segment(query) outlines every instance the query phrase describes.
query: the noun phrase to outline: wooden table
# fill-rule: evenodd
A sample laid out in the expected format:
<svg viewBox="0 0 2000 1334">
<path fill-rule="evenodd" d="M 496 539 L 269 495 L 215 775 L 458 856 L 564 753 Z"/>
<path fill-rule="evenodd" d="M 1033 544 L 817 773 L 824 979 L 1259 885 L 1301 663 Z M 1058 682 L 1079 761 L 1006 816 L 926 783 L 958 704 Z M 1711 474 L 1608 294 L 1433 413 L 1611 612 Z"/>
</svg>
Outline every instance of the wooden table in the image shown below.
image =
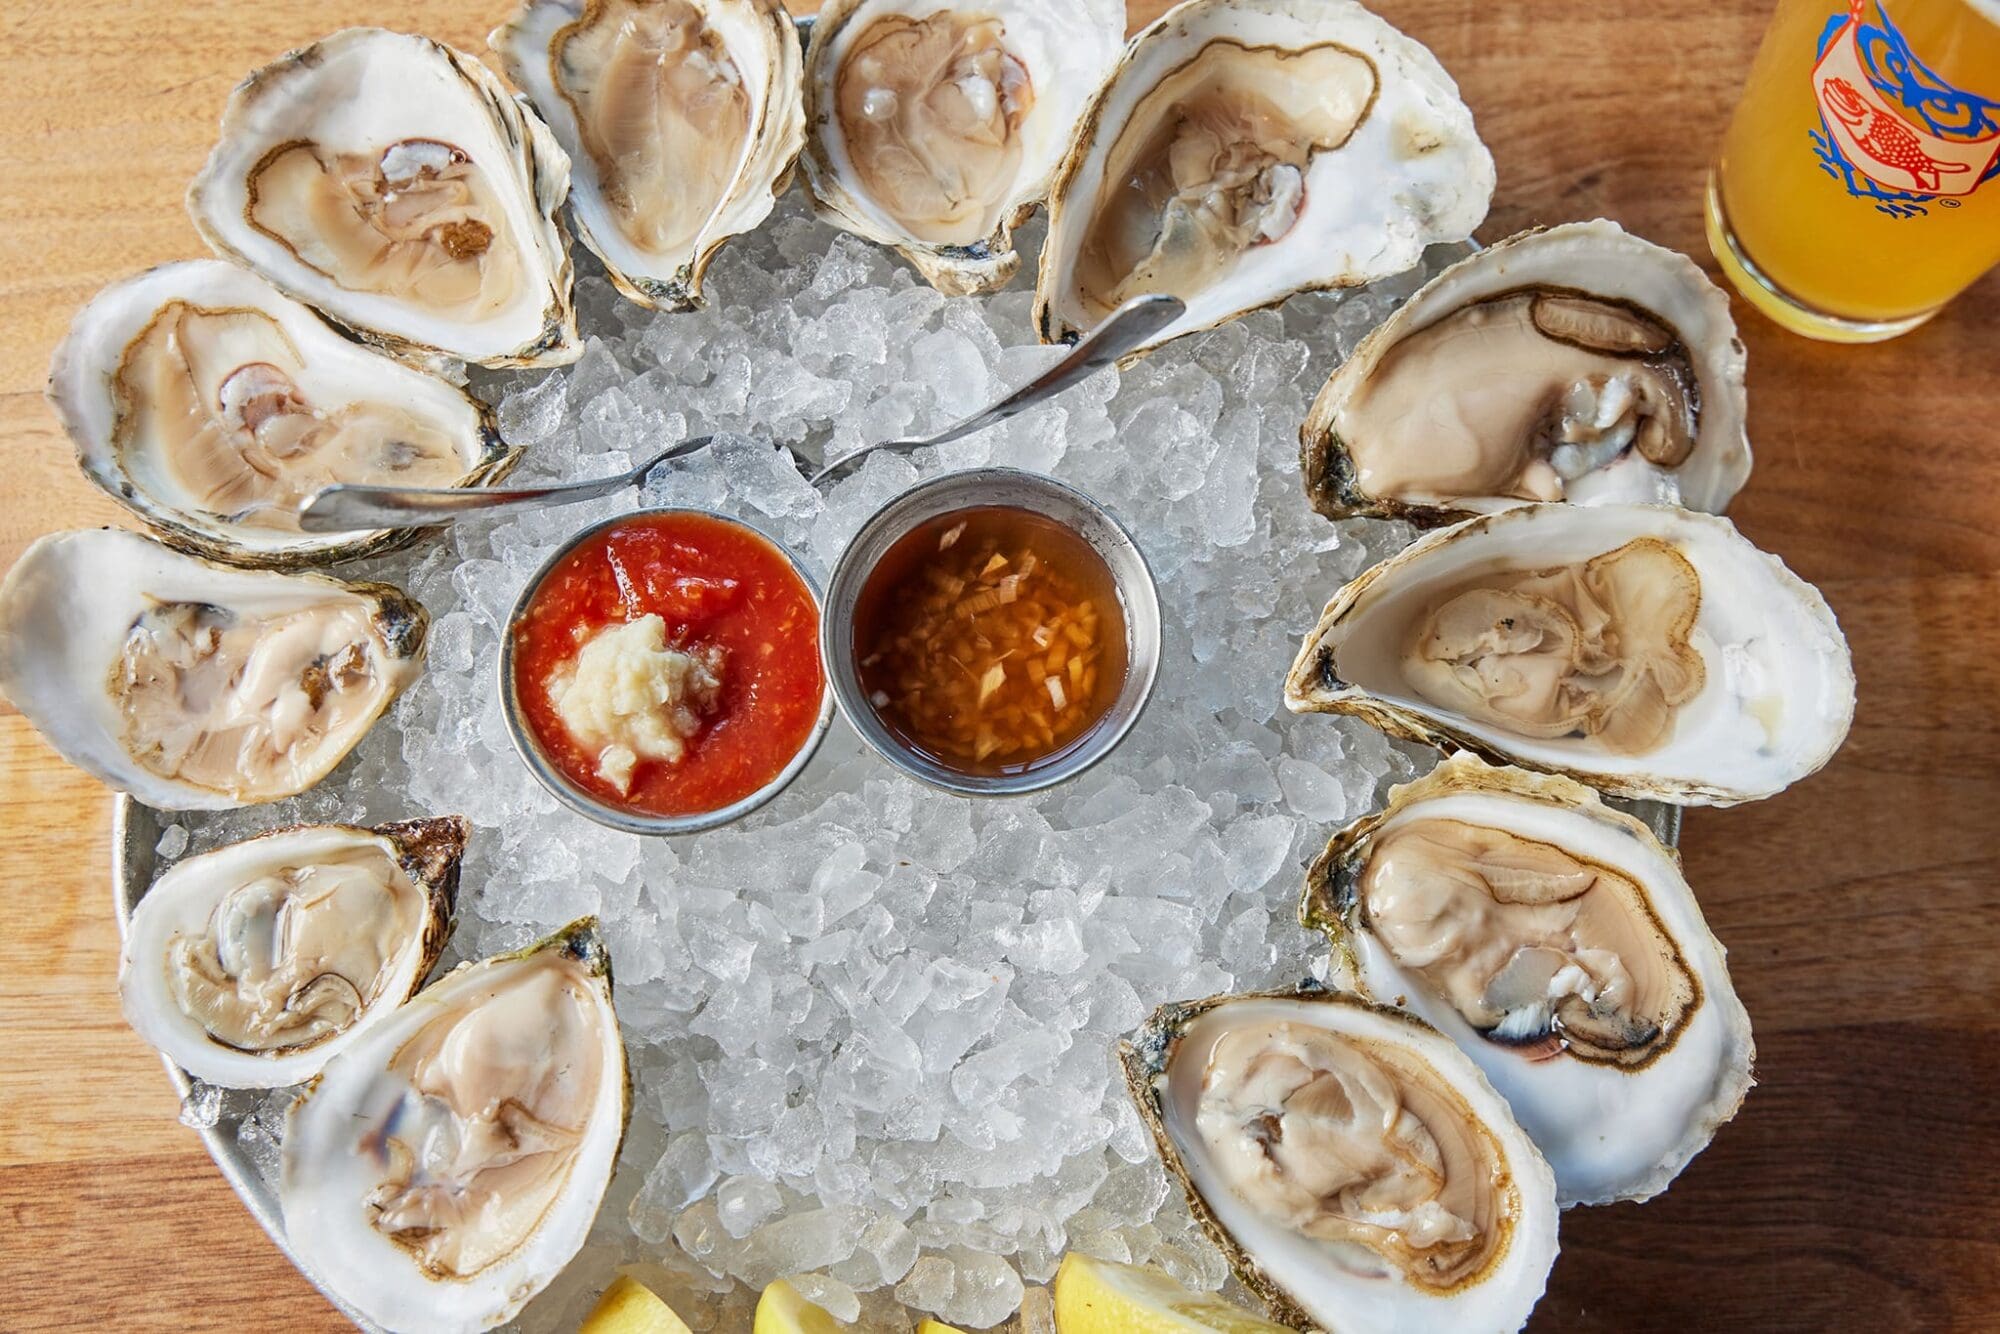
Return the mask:
<svg viewBox="0 0 2000 1334">
<path fill-rule="evenodd" d="M 1925 329 L 1886 347 L 1837 350 L 1790 337 L 1738 306 L 1750 352 L 1757 473 L 1734 511 L 1745 532 L 1825 589 L 1857 655 L 1861 708 L 1848 746 L 1826 772 L 1772 801 L 1687 818 L 1686 863 L 1757 1027 L 1760 1084 L 1739 1116 L 1660 1201 L 1572 1212 L 1536 1329 L 1926 1329 L 1992 1327 L 2000 1301 L 1993 1153 L 2000 1140 L 2000 816 L 2000 375 L 2000 285 L 1990 279 Z M 16 713 L 0 707 L 0 1226 L 0 1329 L 341 1329 L 341 1321 L 265 1240 L 183 1128 L 156 1058 L 119 1019 L 105 791 L 52 754 Z M 83 481 L 40 391 L 49 355 L 74 310 L 103 284 L 152 264 L 203 253 L 180 205 L 230 86 L 255 64 L 345 23 L 376 22 L 478 50 L 504 8 L 438 0 L 9 0 L 0 30 L 0 567 L 43 531 L 123 521 L 123 513 Z M 1384 15 L 1430 45 L 1459 80 L 1498 161 L 1500 185 L 1485 239 L 1528 225 L 1604 215 L 1704 260 L 1699 187 L 1768 8 L 1669 0 L 1379 0 Z"/>
</svg>

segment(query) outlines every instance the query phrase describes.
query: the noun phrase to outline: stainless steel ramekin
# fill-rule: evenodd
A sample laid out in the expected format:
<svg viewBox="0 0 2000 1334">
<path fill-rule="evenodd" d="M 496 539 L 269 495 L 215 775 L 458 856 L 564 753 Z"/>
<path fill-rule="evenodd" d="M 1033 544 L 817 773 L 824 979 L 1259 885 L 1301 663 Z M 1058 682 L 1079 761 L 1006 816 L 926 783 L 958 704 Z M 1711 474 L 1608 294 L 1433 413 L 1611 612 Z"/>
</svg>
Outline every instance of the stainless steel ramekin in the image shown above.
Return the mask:
<svg viewBox="0 0 2000 1334">
<path fill-rule="evenodd" d="M 540 587 L 557 564 L 582 543 L 611 527 L 653 516 L 673 514 L 700 514 L 750 533 L 777 551 L 803 583 L 824 617 L 824 601 L 816 581 L 793 553 L 764 533 L 730 515 L 693 507 L 655 507 L 621 514 L 580 531 L 555 550 L 529 580 L 511 610 L 502 637 L 498 683 L 504 716 L 513 744 L 532 774 L 565 806 L 604 825 L 640 835 L 674 835 L 694 833 L 729 823 L 764 805 L 786 788 L 808 763 L 826 735 L 833 714 L 834 693 L 824 688 L 818 718 L 799 750 L 770 782 L 726 807 L 682 816 L 659 815 L 612 806 L 569 780 L 546 754 L 522 713 L 513 671 L 515 632 Z"/>
<path fill-rule="evenodd" d="M 915 487 L 887 503 L 867 520 L 834 567 L 823 603 L 819 642 L 831 693 L 864 742 L 895 767 L 935 787 L 971 795 L 1013 795 L 1041 790 L 1076 777 L 1113 751 L 1136 722 L 1153 688 L 1161 651 L 1161 627 L 1156 584 L 1138 545 L 1112 515 L 1083 493 L 1043 475 L 1006 468 L 984 468 L 943 474 Z M 1124 685 L 1103 719 L 1081 744 L 1039 766 L 1011 774 L 977 775 L 956 771 L 908 747 L 883 722 L 861 686 L 853 623 L 858 599 L 870 575 L 896 541 L 928 520 L 945 513 L 975 506 L 1008 506 L 1037 512 L 1078 533 L 1107 562 L 1120 601 L 1126 633 L 1127 667 Z"/>
</svg>

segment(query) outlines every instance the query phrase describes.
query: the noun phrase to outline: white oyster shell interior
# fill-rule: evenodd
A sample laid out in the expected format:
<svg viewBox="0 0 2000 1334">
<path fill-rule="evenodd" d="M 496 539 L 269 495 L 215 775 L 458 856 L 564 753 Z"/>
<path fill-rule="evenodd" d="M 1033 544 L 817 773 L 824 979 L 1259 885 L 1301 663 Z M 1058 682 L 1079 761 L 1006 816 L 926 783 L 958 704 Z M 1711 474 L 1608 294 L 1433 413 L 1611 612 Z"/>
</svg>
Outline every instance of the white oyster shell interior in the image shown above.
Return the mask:
<svg viewBox="0 0 2000 1334">
<path fill-rule="evenodd" d="M 251 267 L 284 291 L 402 355 L 435 353 L 492 366 L 555 365 L 579 356 L 567 246 L 553 215 L 567 193 L 569 162 L 546 127 L 475 59 L 425 38 L 359 27 L 342 31 L 254 72 L 236 89 L 225 109 L 219 141 L 187 193 L 196 228 L 217 252 Z"/>
<path fill-rule="evenodd" d="M 349 752 L 419 669 L 426 619 L 421 607 L 387 585 L 352 585 L 324 577 L 234 569 L 190 557 L 132 532 L 106 528 L 48 535 L 32 545 L 0 584 L 0 690 L 67 759 L 121 790 L 162 809 L 223 809 L 292 796 L 319 781 Z"/>
<path fill-rule="evenodd" d="M 512 81 L 528 95 L 572 160 L 571 214 L 580 237 L 601 259 L 621 291 L 644 304 L 682 310 L 700 302 L 703 270 L 721 243 L 756 226 L 771 212 L 804 140 L 802 52 L 792 21 L 780 0 L 532 0 L 489 39 Z"/>
<path fill-rule="evenodd" d="M 1292 710 L 1351 713 L 1402 736 L 1463 746 L 1528 767 L 1568 774 L 1614 795 L 1725 806 L 1769 796 L 1820 768 L 1843 741 L 1854 714 L 1854 675 L 1845 639 L 1820 593 L 1741 536 L 1728 520 L 1668 506 L 1543 504 L 1512 509 L 1435 532 L 1340 589 L 1305 641 L 1286 683 L 1286 702 Z M 1634 577 L 1597 583 L 1607 560 Z M 1562 608 L 1553 607 L 1559 587 L 1576 593 Z"/>
<path fill-rule="evenodd" d="M 303 1082 L 416 989 L 433 958 L 442 930 L 436 880 L 412 874 L 396 838 L 358 827 L 323 825 L 278 831 L 181 860 L 153 883 L 132 913 L 120 961 L 120 989 L 126 1019 L 138 1033 L 176 1064 L 207 1083 L 230 1087 L 283 1087 Z M 449 875 L 456 852 L 442 866 L 423 869 Z M 462 825 L 454 833 L 459 849 L 465 837 Z"/>
<path fill-rule="evenodd" d="M 53 360 L 49 395 L 90 478 L 149 522 L 206 554 L 253 563 L 336 559 L 375 534 L 304 534 L 291 509 L 314 489 L 335 482 L 447 486 L 490 476 L 511 460 L 479 406 L 457 387 L 353 341 L 246 269 L 223 261 L 199 260 L 163 265 L 107 288 L 80 311 Z"/>
<path fill-rule="evenodd" d="M 560 1272 L 584 1242 L 610 1179 L 629 1108 L 625 1058 L 594 920 L 586 920 L 530 951 L 463 966 L 417 994 L 337 1055 L 286 1118 L 279 1192 L 288 1240 L 305 1268 L 356 1310 L 389 1330 L 457 1334 L 503 1324 Z"/>
<path fill-rule="evenodd" d="M 1154 344 L 1227 321 L 1305 290 L 1357 285 L 1411 268 L 1429 243 L 1464 239 L 1483 220 L 1494 185 L 1493 164 L 1452 81 L 1430 52 L 1352 0 L 1188 0 L 1139 34 L 1089 113 L 1050 193 L 1051 218 L 1037 286 L 1036 319 L 1043 341 L 1065 340 L 1086 331 L 1123 300 L 1143 292 L 1168 291 L 1187 302 L 1186 315 L 1155 336 Z"/>
</svg>

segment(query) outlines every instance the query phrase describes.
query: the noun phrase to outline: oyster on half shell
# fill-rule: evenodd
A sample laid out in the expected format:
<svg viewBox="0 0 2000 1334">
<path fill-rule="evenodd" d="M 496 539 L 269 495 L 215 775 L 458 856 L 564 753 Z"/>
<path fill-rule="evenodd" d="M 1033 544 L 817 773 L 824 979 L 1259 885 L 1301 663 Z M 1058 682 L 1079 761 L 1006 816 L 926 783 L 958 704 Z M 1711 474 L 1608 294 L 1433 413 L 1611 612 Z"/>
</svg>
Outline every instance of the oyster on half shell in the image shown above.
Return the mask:
<svg viewBox="0 0 2000 1334">
<path fill-rule="evenodd" d="M 292 796 L 318 782 L 357 744 L 420 668 L 429 615 L 394 586 L 227 567 L 191 557 L 130 531 L 103 529 L 52 534 L 35 541 L 0 583 L 0 690 L 65 758 L 118 789 L 161 809 L 224 809 Z"/>
<path fill-rule="evenodd" d="M 1128 298 L 1147 293 L 1172 293 L 1187 302 L 1186 314 L 1155 336 L 1152 345 L 1220 324 L 1303 291 L 1359 285 L 1415 266 L 1428 244 L 1465 239 L 1484 217 L 1494 184 L 1494 166 L 1450 77 L 1428 50 L 1352 0 L 1186 0 L 1140 33 L 1089 110 L 1050 191 L 1049 235 L 1043 248 L 1035 304 L 1036 329 L 1044 342 L 1073 341 Z"/>
<path fill-rule="evenodd" d="M 646 306 L 682 311 L 701 305 L 703 273 L 723 242 L 763 221 L 788 182 L 804 137 L 802 59 L 797 31 L 781 0 L 531 0 L 488 39 L 513 83 L 524 90 L 572 159 L 570 214 L 579 237 L 603 260 L 608 274 L 624 295 Z"/>
<path fill-rule="evenodd" d="M 1846 641 L 1821 594 L 1743 538 L 1728 520 L 1671 506 L 1539 504 L 1506 510 L 1433 532 L 1339 589 L 1307 636 L 1285 682 L 1285 703 L 1295 712 L 1350 713 L 1397 737 L 1471 749 L 1491 759 L 1569 775 L 1614 795 L 1700 805 L 1728 805 L 1769 796 L 1822 767 L 1845 738 L 1854 710 L 1854 675 Z"/>
<path fill-rule="evenodd" d="M 1662 1191 L 1737 1110 L 1750 1084 L 1754 1052 L 1749 1019 L 1732 986 L 1724 957 L 1674 856 L 1640 821 L 1606 806 L 1595 791 L 1566 778 L 1492 766 L 1461 753 L 1416 782 L 1392 788 L 1386 808 L 1337 832 L 1308 871 L 1300 909 L 1302 924 L 1329 934 L 1343 978 L 1364 995 L 1406 1008 L 1458 1044 L 1486 1074 L 1551 1164 L 1562 1204 L 1642 1200 Z"/>
<path fill-rule="evenodd" d="M 412 539 L 418 531 L 309 534 L 299 529 L 294 506 L 319 487 L 338 482 L 441 486 L 486 484 L 505 476 L 520 456 L 499 439 L 490 409 L 455 386 L 349 339 L 248 270 L 214 259 L 166 264 L 106 288 L 79 312 L 53 359 L 48 395 L 76 447 L 85 474 L 177 546 L 234 563 L 287 568 L 370 554 Z"/>
<path fill-rule="evenodd" d="M 393 353 L 418 360 L 441 356 L 496 367 L 559 365 L 580 356 L 566 241 L 555 215 L 569 188 L 569 160 L 544 124 L 477 60 L 429 39 L 367 27 L 343 30 L 255 71 L 233 92 L 223 114 L 219 140 L 189 189 L 186 204 L 197 229 L 216 253 L 250 267 L 281 290 Z"/>
<path fill-rule="evenodd" d="M 585 918 L 527 950 L 461 965 L 371 1026 L 331 1060 L 287 1115 L 278 1190 L 287 1240 L 304 1268 L 345 1303 L 387 1330 L 417 1334 L 462 1334 L 502 1325 L 558 1274 L 584 1244 L 612 1174 L 631 1107 L 626 1055 L 612 1001 L 611 963 L 594 918 Z"/>
<path fill-rule="evenodd" d="M 455 816 L 364 828 L 340 825 L 301 826 L 268 833 L 181 860 L 154 882 L 132 913 L 120 958 L 120 993 L 128 1023 L 167 1058 L 206 1083 L 230 1087 L 282 1087 L 302 1082 L 418 988 L 449 936 L 468 822 Z"/>
<path fill-rule="evenodd" d="M 1461 260 L 1425 285 L 1359 345 L 1322 387 L 1300 432 L 1302 472 L 1309 499 L 1329 517 L 1370 514 L 1434 523 L 1532 501 L 1663 501 L 1720 514 L 1748 477 L 1752 461 L 1745 431 L 1745 354 L 1724 295 L 1692 261 L 1600 219 L 1520 233 Z"/>
<path fill-rule="evenodd" d="M 831 0 L 815 18 L 806 58 L 807 149 L 802 159 L 819 214 L 838 227 L 898 250 L 938 289 L 953 296 L 995 290 L 1009 281 L 1020 265 L 1011 234 L 1042 201 L 1088 102 L 1113 67 L 1123 46 L 1125 8 L 1117 0 Z"/>
<path fill-rule="evenodd" d="M 1348 994 L 1306 990 L 1225 996 L 1162 1006 L 1119 1052 L 1129 1090 L 1169 1170 L 1181 1181 L 1196 1219 L 1224 1253 L 1240 1280 L 1267 1303 L 1276 1318 L 1297 1328 L 1356 1334 L 1417 1329 L 1508 1331 L 1520 1328 L 1543 1291 L 1557 1248 L 1558 1213 L 1550 1168 L 1476 1064 L 1420 1019 Z"/>
</svg>

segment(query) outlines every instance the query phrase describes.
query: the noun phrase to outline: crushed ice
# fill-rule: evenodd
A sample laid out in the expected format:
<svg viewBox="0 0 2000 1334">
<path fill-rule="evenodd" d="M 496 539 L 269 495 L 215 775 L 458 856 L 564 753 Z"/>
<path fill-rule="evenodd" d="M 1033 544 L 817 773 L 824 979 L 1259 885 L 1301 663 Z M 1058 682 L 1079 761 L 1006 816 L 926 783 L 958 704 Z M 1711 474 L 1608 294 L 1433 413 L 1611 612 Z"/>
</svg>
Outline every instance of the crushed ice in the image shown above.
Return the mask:
<svg viewBox="0 0 2000 1334">
<path fill-rule="evenodd" d="M 895 1303 L 967 1327 L 1049 1328 L 1046 1284 L 1065 1248 L 1161 1265 L 1195 1288 L 1217 1288 L 1226 1270 L 1170 1185 L 1115 1073 L 1114 1044 L 1161 1001 L 1298 981 L 1320 958 L 1292 916 L 1300 866 L 1333 825 L 1361 813 L 1420 760 L 1357 722 L 1285 714 L 1279 685 L 1296 645 L 1333 587 L 1407 539 L 1400 525 L 1322 520 L 1299 491 L 1296 431 L 1316 386 L 1371 326 L 1454 253 L 1440 248 L 1422 271 L 1346 296 L 1310 296 L 1179 343 L 1002 426 L 912 459 L 877 456 L 821 499 L 771 440 L 831 451 L 945 424 L 1048 365 L 1059 353 L 1033 343 L 1025 284 L 987 299 L 945 299 L 884 251 L 816 223 L 796 191 L 757 234 L 731 242 L 711 271 L 706 312 L 657 316 L 620 299 L 580 252 L 579 305 L 589 349 L 568 372 L 473 375 L 511 442 L 529 447 L 520 478 L 603 475 L 688 434 L 719 438 L 649 485 L 643 499 L 736 513 L 800 553 L 820 576 L 870 511 L 925 474 L 991 463 L 1051 472 L 1098 497 L 1133 530 L 1159 581 L 1166 646 L 1152 704 L 1121 750 L 1078 782 L 1029 799 L 975 802 L 918 787 L 866 753 L 843 722 L 787 794 L 738 826 L 681 840 L 639 840 L 574 816 L 538 787 L 511 750 L 495 693 L 498 629 L 527 576 L 568 533 L 633 506 L 632 496 L 460 528 L 413 551 L 340 571 L 402 583 L 433 612 L 427 672 L 333 778 L 294 801 L 169 828 L 162 859 L 298 820 L 380 821 L 457 811 L 476 823 L 449 963 L 520 946 L 586 912 L 604 920 L 635 1083 L 635 1111 L 617 1175 L 586 1251 L 518 1323 L 523 1330 L 569 1329 L 618 1267 L 634 1268 L 705 1328 L 742 1329 L 753 1287 L 788 1274 L 834 1313 L 893 1329 Z M 268 1179 L 289 1094 L 224 1099 L 199 1090 L 184 1116 L 194 1126 L 234 1120 L 240 1145 Z"/>
</svg>

